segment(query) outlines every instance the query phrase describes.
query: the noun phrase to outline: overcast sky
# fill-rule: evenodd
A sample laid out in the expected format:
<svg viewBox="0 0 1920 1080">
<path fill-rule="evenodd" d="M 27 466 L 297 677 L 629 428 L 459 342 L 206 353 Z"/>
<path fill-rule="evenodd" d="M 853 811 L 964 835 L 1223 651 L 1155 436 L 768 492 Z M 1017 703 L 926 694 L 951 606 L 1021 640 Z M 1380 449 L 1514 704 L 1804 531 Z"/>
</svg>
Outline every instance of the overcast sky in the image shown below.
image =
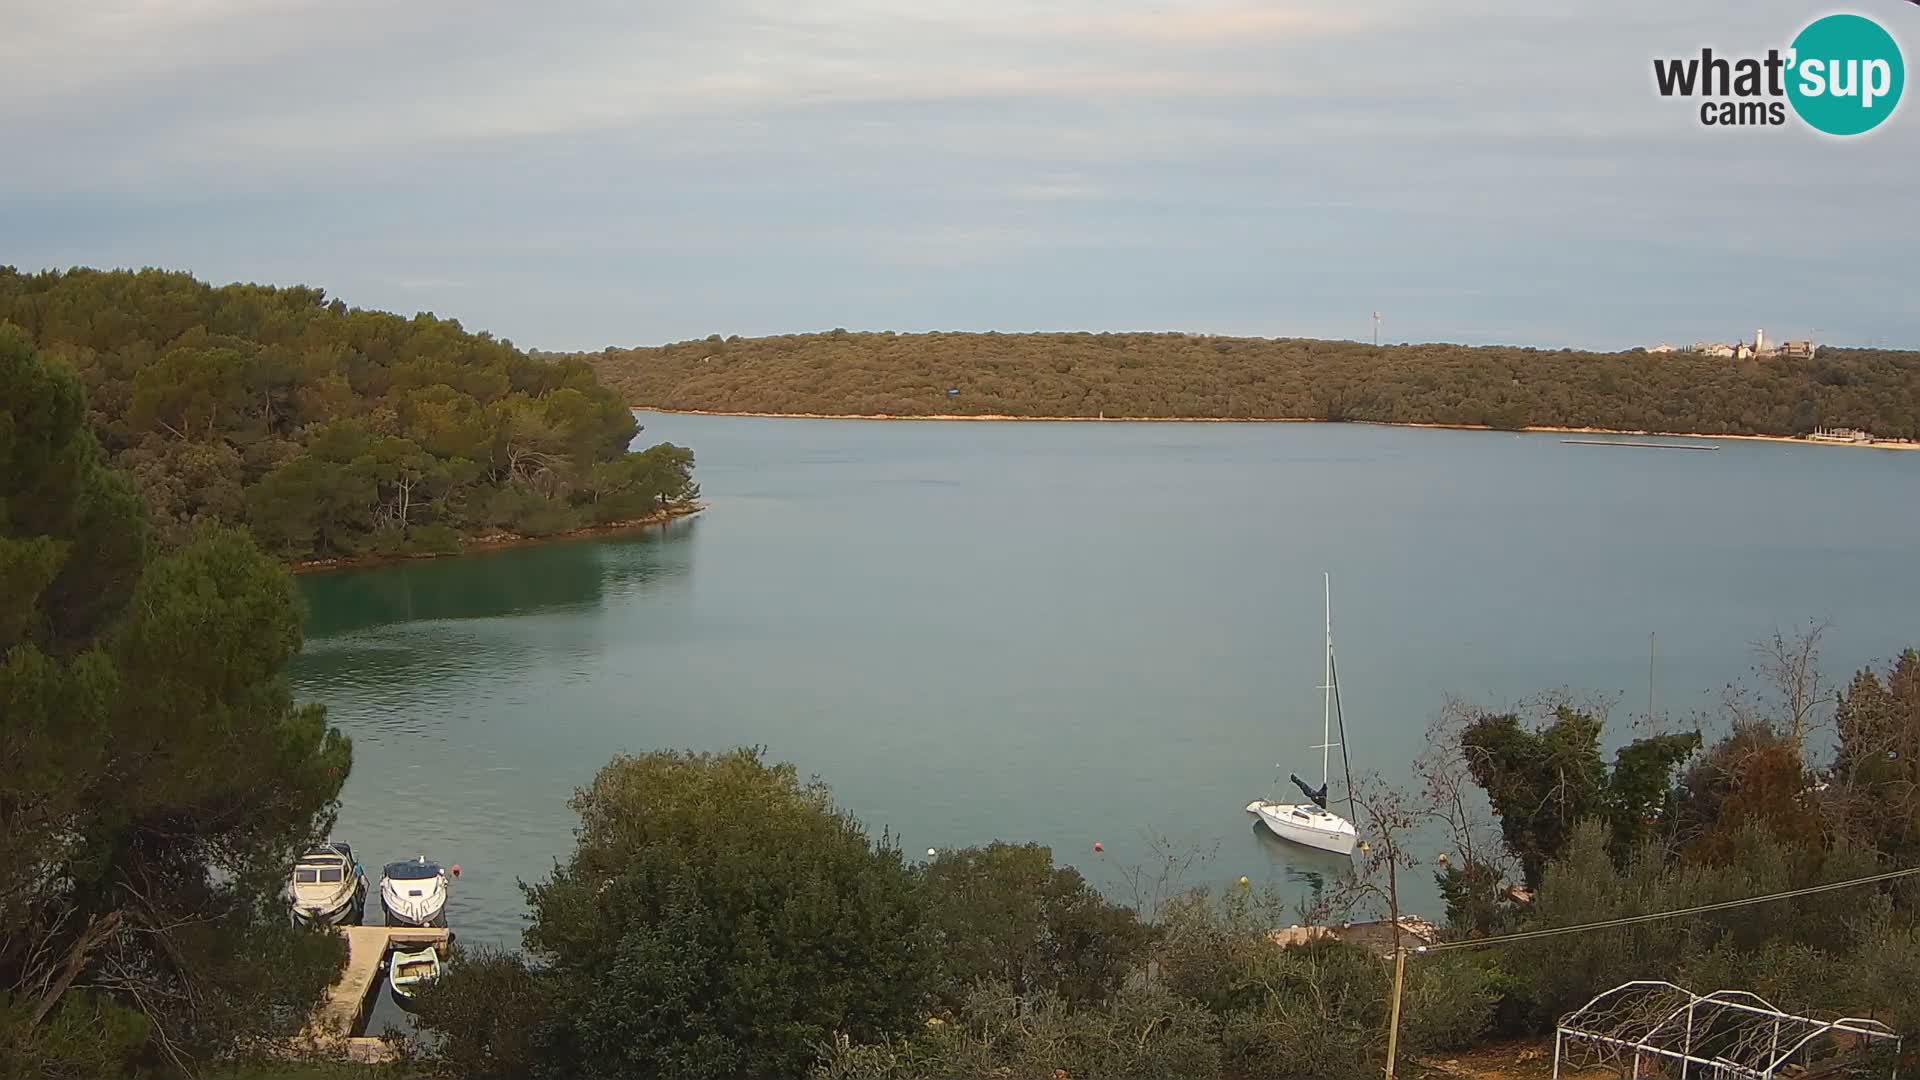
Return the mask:
<svg viewBox="0 0 1920 1080">
<path fill-rule="evenodd" d="M 632 0 L 534 5 L 483 0 L 0 0 L 0 264 L 184 267 L 207 279 L 318 285 L 358 306 L 434 311 L 536 348 L 581 348 L 820 329 L 1133 329 L 1365 338 L 1378 308 L 1385 338 L 1609 347 L 1751 334 L 1919 347 L 1920 106 L 1909 100 L 1879 132 L 1845 141 L 1787 128 L 1704 129 L 1692 105 L 1654 95 L 1652 57 L 1781 47 L 1824 6 L 1769 0 L 1711 4 L 1695 0 L 1287 0 L 1283 2 L 1088 0 Z M 1916 57 L 1920 5 L 1860 0 L 1850 9 L 1881 19 Z"/>
</svg>

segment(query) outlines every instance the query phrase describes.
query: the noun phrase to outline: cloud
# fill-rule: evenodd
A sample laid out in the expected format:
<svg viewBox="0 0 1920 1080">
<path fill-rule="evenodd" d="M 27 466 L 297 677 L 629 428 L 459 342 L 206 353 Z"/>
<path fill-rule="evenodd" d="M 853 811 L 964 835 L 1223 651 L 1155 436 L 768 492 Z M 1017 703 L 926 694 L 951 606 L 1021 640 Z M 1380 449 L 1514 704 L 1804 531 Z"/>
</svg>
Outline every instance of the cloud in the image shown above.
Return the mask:
<svg viewBox="0 0 1920 1080">
<path fill-rule="evenodd" d="M 1577 8 L 1512 0 L 1151 2 L 1139 0 L 705 0 L 571 0 L 534 11 L 506 0 L 97 0 L 15 0 L 0 21 L 0 136 L 12 152 L 0 178 L 0 257 L 30 265 L 111 262 L 189 265 L 211 276 L 308 280 L 363 304 L 454 306 L 468 323 L 550 346 L 823 325 L 1139 325 L 1307 332 L 1392 299 L 1399 334 L 1496 328 L 1602 343 L 1705 333 L 1658 323 L 1621 330 L 1622 311 L 1827 303 L 1844 319 L 1920 332 L 1894 271 L 1917 217 L 1903 193 L 1920 129 L 1908 110 L 1872 139 L 1843 145 L 1790 131 L 1708 131 L 1650 89 L 1649 59 L 1700 47 L 1763 48 L 1806 21 L 1796 3 L 1762 0 L 1721 11 L 1649 0 Z M 1525 296 L 1525 322 L 1502 307 Z"/>
<path fill-rule="evenodd" d="M 438 277 L 407 277 L 393 280 L 393 284 L 402 289 L 412 291 L 464 289 L 471 287 L 469 282 L 454 279 Z"/>
<path fill-rule="evenodd" d="M 1340 8 L 1283 7 L 1271 5 L 1218 7 L 1183 5 L 1151 10 L 1128 12 L 1103 11 L 1075 21 L 1055 21 L 1056 31 L 1077 36 L 1118 38 L 1159 44 L 1234 43 L 1273 41 L 1297 42 L 1352 35 L 1382 25 L 1382 19 L 1351 5 Z"/>
</svg>

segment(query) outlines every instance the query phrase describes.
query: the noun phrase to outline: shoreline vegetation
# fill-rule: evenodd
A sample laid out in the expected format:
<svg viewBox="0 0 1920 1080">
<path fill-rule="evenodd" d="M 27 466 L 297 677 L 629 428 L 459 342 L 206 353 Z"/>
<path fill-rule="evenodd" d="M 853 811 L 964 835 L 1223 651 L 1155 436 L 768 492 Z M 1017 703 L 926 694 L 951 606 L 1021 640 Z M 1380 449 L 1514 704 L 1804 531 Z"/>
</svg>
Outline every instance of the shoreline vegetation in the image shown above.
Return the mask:
<svg viewBox="0 0 1920 1080">
<path fill-rule="evenodd" d="M 448 554 L 540 537 L 590 534 L 598 528 L 668 516 L 698 504 L 691 451 L 666 443 L 635 450 L 639 426 L 631 410 L 580 360 L 535 358 L 507 341 L 426 312 L 408 316 L 355 308 L 314 288 L 208 284 L 182 272 L 70 270 L 28 274 L 0 265 L 0 333 L 18 334 L 34 352 L 76 376 L 86 395 L 84 421 L 107 466 L 126 476 L 144 501 L 159 543 L 173 548 L 207 525 L 241 527 L 281 562 L 306 569 Z"/>
<path fill-rule="evenodd" d="M 1753 434 L 1712 434 L 1693 432 L 1537 425 L 1510 429 L 1481 424 L 1364 420 L 1332 421 L 1317 417 L 1097 416 L 1034 416 L 995 414 L 933 414 L 917 415 L 740 411 L 671 408 L 635 403 L 634 409 L 668 415 L 796 419 L 888 421 L 963 422 L 1246 424 L 1317 424 L 1344 423 L 1404 428 L 1470 431 L 1508 431 L 1518 434 L 1579 434 L 1773 442 L 1812 446 L 1847 446 L 1886 450 L 1920 450 L 1920 442 L 1852 442 L 1816 440 L 1800 436 Z"/>
<path fill-rule="evenodd" d="M 1695 353 L 1601 352 L 1437 343 L 1372 346 L 1360 342 L 1166 333 L 855 333 L 837 331 L 761 338 L 719 337 L 652 347 L 552 355 L 583 362 L 629 403 L 671 411 L 849 417 L 1184 421 L 1338 421 L 1518 431 L 1531 430 L 1795 438 L 1835 429 L 1866 432 L 1878 440 L 1920 440 L 1920 352 L 1829 347 L 1812 357 L 1767 356 L 1756 360 L 1721 359 Z"/>
<path fill-rule="evenodd" d="M 427 560 L 515 548 L 598 538 L 665 527 L 679 520 L 697 515 L 706 509 L 704 504 L 695 503 L 673 507 L 639 518 L 587 526 L 544 535 L 525 535 L 508 532 L 493 533 L 465 539 L 459 551 L 371 554 L 294 562 L 285 565 L 290 573 L 303 575 L 387 565 L 418 560 Z"/>
<path fill-rule="evenodd" d="M 1366 775 L 1350 783 L 1355 824 L 1366 839 L 1350 867 L 1298 905 L 1275 891 L 1188 881 L 1201 854 L 1150 836 L 1125 875 L 1132 897 L 1107 896 L 1040 843 L 937 848 L 914 860 L 835 801 L 830 788 L 755 749 L 619 754 L 573 797 L 575 849 L 529 885 L 522 949 L 463 951 L 416 1003 L 421 1026 L 453 1073 L 467 1077 L 608 1080 L 638 1074 L 717 1080 L 742 1075 L 817 1080 L 969 1080 L 1167 1076 L 1191 1080 L 1363 1080 L 1381 1075 L 1393 1044 L 1407 1075 L 1500 1078 L 1545 1073 L 1543 1035 L 1597 993 L 1636 979 L 1745 990 L 1800 1016 L 1868 1015 L 1909 1036 L 1920 1027 L 1920 931 L 1913 885 L 1886 879 L 1920 852 L 1920 804 L 1906 747 L 1920 732 L 1920 654 L 1911 649 L 1837 687 L 1822 681 L 1817 627 L 1756 645 L 1756 676 L 1704 730 L 1615 719 L 1559 694 L 1503 709 L 1453 700 L 1431 722 L 1408 784 Z M 1432 873 L 1446 909 L 1419 937 L 1483 948 L 1397 954 L 1394 942 L 1303 928 L 1408 925 L 1399 890 L 1418 873 Z M 1810 1067 L 1869 1047 L 1825 1044 L 1791 1063 Z M 1644 912 L 1690 912 L 1688 918 L 1600 928 L 1601 921 Z"/>
</svg>

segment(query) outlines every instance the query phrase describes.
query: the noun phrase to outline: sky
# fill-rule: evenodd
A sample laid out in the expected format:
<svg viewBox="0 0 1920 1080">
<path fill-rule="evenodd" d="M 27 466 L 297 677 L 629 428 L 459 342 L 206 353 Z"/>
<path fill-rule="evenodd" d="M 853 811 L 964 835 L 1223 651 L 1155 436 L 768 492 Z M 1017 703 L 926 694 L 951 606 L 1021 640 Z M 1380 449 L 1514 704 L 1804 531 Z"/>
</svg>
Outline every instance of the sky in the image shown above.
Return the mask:
<svg viewBox="0 0 1920 1080">
<path fill-rule="evenodd" d="M 27 269 L 148 265 L 189 270 L 208 280 L 317 285 L 359 307 L 432 312 L 539 349 L 582 349 L 813 330 L 1147 330 L 1368 339 L 1379 310 L 1381 339 L 1610 348 L 1752 335 L 1920 348 L 1920 306 L 1909 285 L 1920 226 L 1920 102 L 1909 101 L 1872 134 L 1837 140 L 1802 127 L 1706 128 L 1693 104 L 1655 94 L 1653 58 L 1780 49 L 1826 8 L 1802 2 L 1670 0 L 1288 0 L 1282 2 L 1091 0 L 729 0 L 508 3 L 497 0 L 0 0 L 0 262 Z M 1858 0 L 1850 10 L 1876 18 L 1920 57 L 1920 6 L 1898 0 Z"/>
</svg>

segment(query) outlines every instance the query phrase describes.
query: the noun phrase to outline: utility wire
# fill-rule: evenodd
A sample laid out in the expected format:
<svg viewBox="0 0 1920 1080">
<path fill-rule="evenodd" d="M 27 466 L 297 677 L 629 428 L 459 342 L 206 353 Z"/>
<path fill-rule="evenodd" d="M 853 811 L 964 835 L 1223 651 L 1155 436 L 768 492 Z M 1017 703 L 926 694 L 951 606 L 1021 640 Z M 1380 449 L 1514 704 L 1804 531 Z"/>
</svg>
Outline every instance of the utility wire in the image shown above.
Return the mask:
<svg viewBox="0 0 1920 1080">
<path fill-rule="evenodd" d="M 1724 910 L 1773 901 L 1789 899 L 1852 887 L 1894 880 L 1920 874 L 1920 866 L 1870 876 L 1777 893 L 1674 910 L 1619 918 L 1563 927 L 1547 928 L 1493 937 L 1446 942 L 1420 947 L 1413 950 L 1417 955 L 1457 949 L 1484 947 L 1581 932 L 1627 926 L 1666 919 Z"/>
</svg>

